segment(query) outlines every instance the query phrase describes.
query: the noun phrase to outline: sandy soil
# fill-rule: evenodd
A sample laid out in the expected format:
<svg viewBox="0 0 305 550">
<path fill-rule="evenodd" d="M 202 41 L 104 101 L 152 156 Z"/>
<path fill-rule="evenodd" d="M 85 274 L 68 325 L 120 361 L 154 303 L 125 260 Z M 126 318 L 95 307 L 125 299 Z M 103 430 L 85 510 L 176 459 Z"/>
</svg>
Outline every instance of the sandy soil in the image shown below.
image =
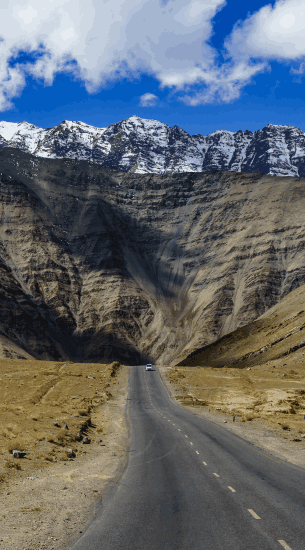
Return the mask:
<svg viewBox="0 0 305 550">
<path fill-rule="evenodd" d="M 91 443 L 86 445 L 76 439 L 71 446 L 68 434 L 65 441 L 55 434 L 62 433 L 63 429 L 55 427 L 50 421 L 50 407 L 46 403 L 50 388 L 39 401 L 36 421 L 28 415 L 28 441 L 32 442 L 25 459 L 15 459 L 5 451 L 2 460 L 0 491 L 0 548 L 4 550 L 12 550 L 16 548 L 23 550 L 54 549 L 67 550 L 84 529 L 102 503 L 105 491 L 115 483 L 123 470 L 127 455 L 126 451 L 129 441 L 129 428 L 126 416 L 126 402 L 128 387 L 129 367 L 116 367 L 117 364 L 107 365 L 92 365 L 62 364 L 59 368 L 57 362 L 57 370 L 73 372 L 75 376 L 59 376 L 59 383 L 51 392 L 57 392 L 56 403 L 69 395 L 78 400 L 77 390 L 82 396 L 83 407 L 87 406 L 86 419 L 74 418 L 56 410 L 53 394 L 53 406 L 57 414 L 53 414 L 60 426 L 64 421 L 69 424 L 69 433 L 82 429 L 82 435 L 91 437 Z M 34 437 L 35 432 L 29 426 L 40 421 L 40 435 L 46 434 L 48 426 L 53 442 Z M 15 370 L 22 371 L 22 361 L 7 361 L 1 372 L 3 377 L 11 362 L 10 377 Z M 28 371 L 38 369 L 45 370 L 47 364 L 53 369 L 51 362 L 36 362 L 24 361 L 28 367 Z M 88 385 L 94 380 L 94 389 L 100 389 L 99 398 L 92 397 L 92 388 Z M 21 466 L 21 470 L 5 467 L 6 461 Z M 75 451 L 75 458 L 69 458 L 68 445 Z M 10 423 L 17 432 L 19 418 Z M 8 438 L 2 435 L 1 442 L 3 450 Z M 70 412 L 68 398 L 64 406 L 65 412 Z M 76 380 L 78 383 L 71 394 L 71 386 Z M 26 401 L 20 399 L 23 407 Z M 63 402 L 59 406 L 63 412 Z M 21 416 L 19 420 L 24 429 Z M 76 376 L 82 370 L 84 374 Z M 46 458 L 53 457 L 52 462 Z M 39 363 L 38 367 L 33 363 Z"/>
<path fill-rule="evenodd" d="M 265 365 L 260 365 L 249 369 L 232 369 L 193 367 L 180 367 L 158 366 L 162 379 L 173 400 L 193 413 L 215 423 L 248 441 L 274 457 L 284 461 L 290 462 L 305 469 L 305 436 L 305 421 L 302 416 L 305 411 L 304 392 L 305 383 L 303 368 L 290 374 L 288 370 L 282 365 L 280 381 L 277 372 L 273 372 Z"/>
</svg>

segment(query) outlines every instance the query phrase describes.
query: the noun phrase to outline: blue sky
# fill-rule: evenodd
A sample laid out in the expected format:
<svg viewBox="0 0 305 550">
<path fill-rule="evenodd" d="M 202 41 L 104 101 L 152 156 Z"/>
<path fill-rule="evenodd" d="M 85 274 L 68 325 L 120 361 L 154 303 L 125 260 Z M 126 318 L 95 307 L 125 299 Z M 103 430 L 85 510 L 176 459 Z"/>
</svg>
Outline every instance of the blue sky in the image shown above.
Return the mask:
<svg viewBox="0 0 305 550">
<path fill-rule="evenodd" d="M 294 125 L 305 131 L 304 99 L 305 43 L 305 3 L 297 0 L 280 1 L 267 4 L 258 0 L 243 2 L 215 0 L 174 0 L 170 1 L 142 0 L 52 0 L 19 0 L 18 4 L 6 0 L 7 8 L 0 24 L 0 97 L 1 119 L 16 122 L 24 120 L 45 128 L 59 124 L 63 119 L 80 120 L 95 126 L 104 127 L 134 115 L 159 120 L 171 126 L 176 124 L 191 134 L 199 133 L 206 135 L 218 129 L 255 131 L 269 123 Z"/>
</svg>

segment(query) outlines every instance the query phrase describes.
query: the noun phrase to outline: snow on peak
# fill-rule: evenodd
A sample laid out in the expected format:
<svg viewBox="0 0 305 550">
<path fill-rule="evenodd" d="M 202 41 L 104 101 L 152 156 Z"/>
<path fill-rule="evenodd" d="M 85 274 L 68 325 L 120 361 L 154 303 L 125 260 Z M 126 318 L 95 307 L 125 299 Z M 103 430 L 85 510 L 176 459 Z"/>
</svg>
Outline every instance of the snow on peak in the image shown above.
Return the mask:
<svg viewBox="0 0 305 550">
<path fill-rule="evenodd" d="M 70 129 L 75 129 L 75 127 L 79 127 L 83 128 L 87 130 L 100 131 L 105 131 L 107 127 L 96 127 L 92 125 L 90 125 L 81 121 L 73 121 L 65 120 L 60 124 L 69 128 Z"/>
<path fill-rule="evenodd" d="M 137 173 L 198 172 L 208 170 L 222 170 L 248 172 L 261 172 L 273 175 L 286 176 L 290 175 L 305 177 L 305 133 L 293 126 L 268 124 L 265 128 L 254 132 L 242 131 L 217 130 L 206 136 L 198 134 L 192 136 L 176 125 L 171 127 L 164 123 L 155 119 L 145 119 L 133 114 L 132 116 L 107 127 L 96 127 L 80 121 L 65 120 L 53 128 L 44 129 L 24 121 L 20 123 L 0 121 L 0 139 L 1 147 L 13 146 L 22 150 L 44 158 L 66 158 L 90 161 L 97 164 L 108 165 L 125 172 L 133 171 Z"/>
<path fill-rule="evenodd" d="M 269 123 L 266 127 L 267 128 L 276 128 L 283 129 L 296 128 L 290 125 L 285 125 L 273 124 Z"/>
<path fill-rule="evenodd" d="M 0 135 L 7 141 L 11 140 L 15 134 L 25 134 L 32 131 L 41 131 L 42 129 L 25 121 L 17 123 L 12 122 L 0 121 Z"/>
<path fill-rule="evenodd" d="M 207 136 L 204 137 L 209 137 L 215 135 L 221 134 L 226 135 L 234 135 L 236 132 L 231 131 L 227 130 L 216 130 L 214 131 L 210 134 Z"/>
</svg>

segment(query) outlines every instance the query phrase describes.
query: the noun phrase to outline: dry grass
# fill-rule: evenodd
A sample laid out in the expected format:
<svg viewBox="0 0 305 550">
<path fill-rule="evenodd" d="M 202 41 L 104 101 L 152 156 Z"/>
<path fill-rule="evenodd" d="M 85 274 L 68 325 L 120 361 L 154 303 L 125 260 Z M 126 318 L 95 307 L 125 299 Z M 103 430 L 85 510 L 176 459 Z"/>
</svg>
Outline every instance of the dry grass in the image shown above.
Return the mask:
<svg viewBox="0 0 305 550">
<path fill-rule="evenodd" d="M 7 460 L 4 465 L 5 468 L 9 469 L 20 470 L 22 469 L 20 463 L 19 463 L 16 458 L 15 460 Z"/>
<path fill-rule="evenodd" d="M 70 453 L 72 452 L 68 450 L 66 451 L 61 455 L 60 460 L 64 461 L 67 460 L 73 460 L 73 458 L 74 458 L 72 453 Z"/>
<path fill-rule="evenodd" d="M 6 478 L 10 471 L 14 472 L 22 466 L 22 470 L 40 468 L 59 459 L 61 449 L 77 445 L 83 435 L 96 429 L 90 420 L 94 407 L 108 400 L 107 392 L 115 381 L 116 373 L 119 367 L 118 362 L 110 365 L 43 361 L 2 359 L 0 363 L 0 389 L 1 395 L 0 412 L 1 420 L 0 435 L 0 475 Z M 9 459 L 10 455 L 15 450 L 27 451 L 24 459 Z M 69 429 L 62 429 L 66 423 Z M 53 422 L 59 423 L 59 429 Z M 5 472 L 1 472 L 1 468 L 5 468 Z M 67 455 L 65 459 L 72 459 Z"/>
<path fill-rule="evenodd" d="M 54 460 L 54 454 L 48 454 L 44 452 L 39 452 L 41 453 L 36 454 L 36 458 L 43 460 L 50 461 L 48 462 L 53 462 Z"/>
<path fill-rule="evenodd" d="M 258 417 L 256 416 L 258 415 L 256 415 L 252 413 L 247 413 L 242 416 L 241 421 L 244 422 L 250 421 Z"/>
<path fill-rule="evenodd" d="M 2 426 L 0 434 L 3 437 L 12 438 L 10 437 L 15 437 L 20 433 L 21 429 L 17 424 L 9 423 L 9 424 Z"/>
<path fill-rule="evenodd" d="M 89 410 L 87 409 L 79 409 L 78 411 L 78 415 L 81 416 L 87 416 L 89 414 Z"/>
<path fill-rule="evenodd" d="M 287 356 L 259 365 L 252 366 L 250 370 L 237 368 L 220 367 L 216 368 L 208 367 L 168 367 L 167 374 L 169 381 L 174 385 L 176 392 L 176 397 L 181 403 L 194 406 L 206 406 L 211 410 L 236 415 L 236 421 L 248 422 L 261 418 L 286 430 L 290 430 L 305 434 L 305 421 L 302 416 L 305 412 L 305 369 L 303 365 L 303 350 L 298 350 Z"/>
<path fill-rule="evenodd" d="M 10 454 L 11 452 L 12 454 L 13 450 L 25 451 L 27 447 L 27 441 L 24 439 L 19 437 L 19 438 L 14 439 L 7 444 L 6 449 Z"/>
</svg>

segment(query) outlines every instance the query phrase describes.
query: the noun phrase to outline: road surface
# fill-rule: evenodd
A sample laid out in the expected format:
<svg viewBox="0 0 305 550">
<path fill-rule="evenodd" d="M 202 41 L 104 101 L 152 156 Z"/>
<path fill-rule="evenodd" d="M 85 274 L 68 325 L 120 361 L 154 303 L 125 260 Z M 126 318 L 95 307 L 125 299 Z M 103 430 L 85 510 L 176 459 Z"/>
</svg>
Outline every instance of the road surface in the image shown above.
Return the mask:
<svg viewBox="0 0 305 550">
<path fill-rule="evenodd" d="M 180 407 L 172 402 L 157 370 L 148 372 L 143 365 L 131 368 L 129 387 L 128 411 L 132 432 L 128 463 L 123 475 L 104 504 L 100 514 L 72 546 L 73 550 L 280 550 L 305 550 L 305 471 L 271 456 L 223 428 Z"/>
</svg>

